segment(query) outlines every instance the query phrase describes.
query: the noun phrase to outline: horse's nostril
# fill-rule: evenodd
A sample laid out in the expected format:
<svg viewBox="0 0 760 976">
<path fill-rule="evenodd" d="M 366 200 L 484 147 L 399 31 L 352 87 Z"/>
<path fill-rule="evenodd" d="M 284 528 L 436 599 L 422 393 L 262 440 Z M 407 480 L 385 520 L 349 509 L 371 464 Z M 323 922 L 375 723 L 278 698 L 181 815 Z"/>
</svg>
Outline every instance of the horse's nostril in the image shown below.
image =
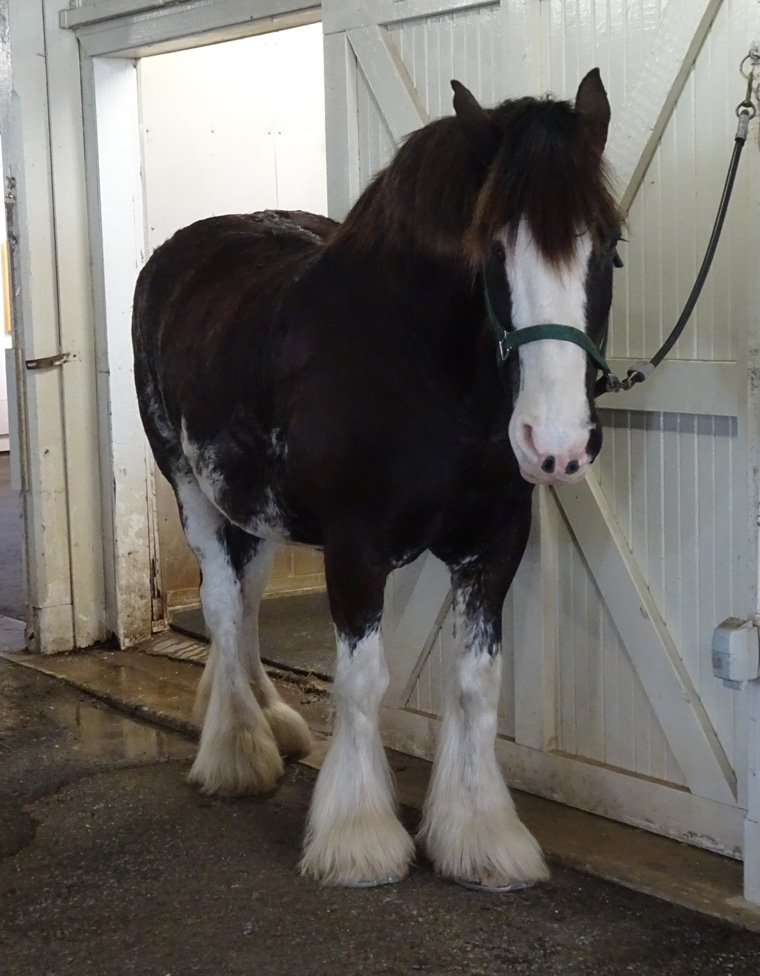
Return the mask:
<svg viewBox="0 0 760 976">
<path fill-rule="evenodd" d="M 541 467 L 544 472 L 548 474 L 552 474 L 555 469 L 555 460 L 554 456 L 549 456 L 542 463 Z"/>
<path fill-rule="evenodd" d="M 568 463 L 564 472 L 569 475 L 574 474 L 579 470 L 580 464 L 577 459 Z"/>
</svg>

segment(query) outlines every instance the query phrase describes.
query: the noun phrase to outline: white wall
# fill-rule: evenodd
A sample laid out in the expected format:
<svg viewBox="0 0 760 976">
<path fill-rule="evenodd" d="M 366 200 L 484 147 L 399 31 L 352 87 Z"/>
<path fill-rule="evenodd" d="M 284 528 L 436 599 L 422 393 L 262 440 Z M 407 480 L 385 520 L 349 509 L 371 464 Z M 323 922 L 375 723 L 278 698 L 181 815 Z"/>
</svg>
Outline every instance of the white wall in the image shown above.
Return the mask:
<svg viewBox="0 0 760 976">
<path fill-rule="evenodd" d="M 140 64 L 148 246 L 151 251 L 179 228 L 199 218 L 217 214 L 247 212 L 270 208 L 301 209 L 326 213 L 323 59 L 321 23 L 231 42 L 143 59 Z"/>
</svg>

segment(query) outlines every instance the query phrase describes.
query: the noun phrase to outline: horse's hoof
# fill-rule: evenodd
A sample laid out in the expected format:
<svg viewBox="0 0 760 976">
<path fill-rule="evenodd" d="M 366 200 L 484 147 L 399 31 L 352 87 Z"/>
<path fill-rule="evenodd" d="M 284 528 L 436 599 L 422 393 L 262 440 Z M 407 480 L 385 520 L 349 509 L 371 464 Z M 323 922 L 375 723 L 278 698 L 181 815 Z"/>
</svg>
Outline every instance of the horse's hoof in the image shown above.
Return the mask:
<svg viewBox="0 0 760 976">
<path fill-rule="evenodd" d="M 398 882 L 407 876 L 414 850 L 412 840 L 391 811 L 361 810 L 329 820 L 314 804 L 300 868 L 302 874 L 322 884 L 333 887 L 372 887 Z"/>
<path fill-rule="evenodd" d="M 229 727 L 207 738 L 202 734 L 198 753 L 187 777 L 188 782 L 199 787 L 202 793 L 209 795 L 232 796 L 267 794 L 276 788 L 284 772 L 283 762 L 268 726 L 262 722 L 260 728 L 254 732 L 247 728 Z"/>
<path fill-rule="evenodd" d="M 275 701 L 263 708 L 263 713 L 272 733 L 280 753 L 285 756 L 296 759 L 304 758 L 309 755 L 313 748 L 313 740 L 307 724 L 301 715 L 282 701 Z"/>
<path fill-rule="evenodd" d="M 536 883 L 532 881 L 514 881 L 504 885 L 491 885 L 462 878 L 454 878 L 455 883 L 463 887 L 471 890 L 492 893 L 505 893 L 518 891 L 532 887 Z"/>
</svg>

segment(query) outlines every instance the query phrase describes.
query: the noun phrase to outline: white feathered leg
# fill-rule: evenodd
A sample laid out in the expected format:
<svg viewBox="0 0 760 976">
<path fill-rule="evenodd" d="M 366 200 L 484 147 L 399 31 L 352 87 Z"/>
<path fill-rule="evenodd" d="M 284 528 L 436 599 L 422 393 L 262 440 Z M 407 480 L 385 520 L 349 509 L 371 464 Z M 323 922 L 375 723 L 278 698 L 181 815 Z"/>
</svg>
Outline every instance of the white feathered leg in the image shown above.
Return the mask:
<svg viewBox="0 0 760 976">
<path fill-rule="evenodd" d="M 337 670 L 334 687 L 336 713 L 335 726 L 331 744 L 317 781 L 312 800 L 301 867 L 303 873 L 324 883 L 357 886 L 380 884 L 401 879 L 406 875 L 413 851 L 413 843 L 395 815 L 390 771 L 379 735 L 377 720 L 380 703 L 388 684 L 388 672 L 383 653 L 380 631 L 378 626 L 355 643 L 338 636 Z"/>
<path fill-rule="evenodd" d="M 224 518 L 203 494 L 195 481 L 189 477 L 176 488 L 186 535 L 200 562 L 202 574 L 201 597 L 205 619 L 213 641 L 213 652 L 201 683 L 197 704 L 200 709 L 208 698 L 198 752 L 188 778 L 204 792 L 232 795 L 265 792 L 272 789 L 282 775 L 283 767 L 272 732 L 249 684 L 247 670 L 239 650 L 239 637 L 243 620 L 243 605 L 241 585 L 223 541 Z"/>
<path fill-rule="evenodd" d="M 496 889 L 520 887 L 547 877 L 548 873 L 538 844 L 519 819 L 495 756 L 494 746 L 497 728 L 497 707 L 501 682 L 501 652 L 491 630 L 481 618 L 468 618 L 463 610 L 466 600 L 458 594 L 457 607 L 459 647 L 453 666 L 431 783 L 426 803 L 420 836 L 438 872 L 466 884 Z"/>
<path fill-rule="evenodd" d="M 295 758 L 303 758 L 311 752 L 313 743 L 310 731 L 303 717 L 283 701 L 261 662 L 259 643 L 259 614 L 261 601 L 276 548 L 276 541 L 264 540 L 255 556 L 245 568 L 243 575 L 243 616 L 241 636 L 241 649 L 254 692 L 273 735 L 280 754 Z"/>
</svg>

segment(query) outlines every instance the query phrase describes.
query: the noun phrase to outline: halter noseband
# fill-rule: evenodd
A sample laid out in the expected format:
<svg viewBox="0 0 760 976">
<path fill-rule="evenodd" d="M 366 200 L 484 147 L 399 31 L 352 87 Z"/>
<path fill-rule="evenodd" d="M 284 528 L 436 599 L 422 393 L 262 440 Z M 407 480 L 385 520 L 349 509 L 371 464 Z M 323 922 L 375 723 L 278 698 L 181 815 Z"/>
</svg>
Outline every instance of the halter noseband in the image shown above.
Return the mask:
<svg viewBox="0 0 760 976">
<path fill-rule="evenodd" d="M 544 339 L 555 339 L 571 342 L 582 348 L 587 355 L 604 375 L 597 385 L 607 390 L 607 378 L 613 376 L 612 371 L 604 356 L 607 337 L 606 333 L 600 350 L 584 331 L 574 327 L 555 323 L 542 324 L 516 329 L 507 329 L 498 318 L 492 304 L 485 274 L 483 274 L 484 295 L 490 328 L 496 341 L 501 362 L 506 361 L 510 351 L 527 343 Z"/>
</svg>

